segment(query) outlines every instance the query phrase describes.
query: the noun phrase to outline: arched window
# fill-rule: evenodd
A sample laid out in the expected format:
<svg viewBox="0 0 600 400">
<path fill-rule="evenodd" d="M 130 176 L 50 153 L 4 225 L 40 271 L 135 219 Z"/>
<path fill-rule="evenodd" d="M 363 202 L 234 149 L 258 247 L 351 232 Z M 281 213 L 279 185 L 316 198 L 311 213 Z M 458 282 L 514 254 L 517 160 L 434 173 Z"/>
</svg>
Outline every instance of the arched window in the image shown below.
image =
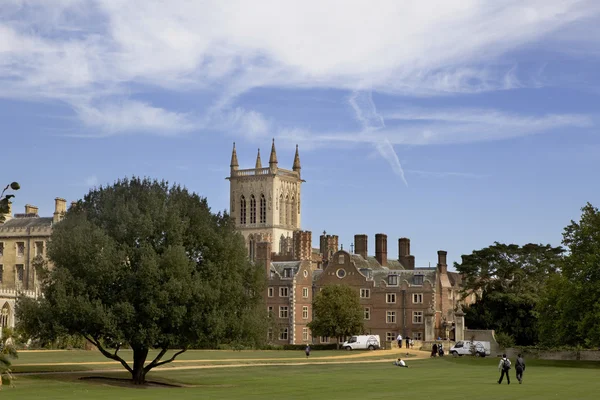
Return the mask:
<svg viewBox="0 0 600 400">
<path fill-rule="evenodd" d="M 254 195 L 251 195 L 250 202 L 250 222 L 251 224 L 255 224 L 256 222 L 256 201 Z"/>
<path fill-rule="evenodd" d="M 285 205 L 284 201 L 283 194 L 280 195 L 279 204 L 280 202 L 279 209 L 279 224 L 282 225 L 285 223 Z"/>
<path fill-rule="evenodd" d="M 290 224 L 291 220 L 291 211 L 289 201 L 289 196 L 286 196 L 285 201 L 286 210 L 285 215 L 285 224 L 288 225 Z"/>
<path fill-rule="evenodd" d="M 294 227 L 298 226 L 297 225 L 297 215 L 295 203 L 295 197 L 293 196 L 291 200 L 290 209 L 291 214 L 292 218 L 291 222 Z"/>
<path fill-rule="evenodd" d="M 286 240 L 282 233 L 280 238 L 279 249 L 279 254 L 282 255 L 284 254 L 286 246 L 285 248 L 285 244 Z"/>
<path fill-rule="evenodd" d="M 10 308 L 9 304 L 7 303 L 6 302 L 0 311 L 0 328 L 8 327 L 9 326 Z"/>
<path fill-rule="evenodd" d="M 244 196 L 242 194 L 240 201 L 240 223 L 241 225 L 245 225 L 246 223 L 246 201 Z"/>
<path fill-rule="evenodd" d="M 249 258 L 252 262 L 253 261 L 255 260 L 255 256 L 256 242 L 253 235 L 250 235 L 249 238 L 248 250 L 249 252 Z"/>
<path fill-rule="evenodd" d="M 260 223 L 266 223 L 266 200 L 264 194 L 261 194 L 260 203 Z"/>
</svg>

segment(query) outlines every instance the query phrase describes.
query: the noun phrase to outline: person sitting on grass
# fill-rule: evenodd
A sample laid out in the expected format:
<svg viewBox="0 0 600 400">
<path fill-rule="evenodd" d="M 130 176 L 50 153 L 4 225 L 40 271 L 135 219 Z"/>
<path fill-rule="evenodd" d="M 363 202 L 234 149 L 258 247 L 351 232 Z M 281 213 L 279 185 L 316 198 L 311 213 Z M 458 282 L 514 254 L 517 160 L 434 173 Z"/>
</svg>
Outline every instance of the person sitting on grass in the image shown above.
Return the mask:
<svg viewBox="0 0 600 400">
<path fill-rule="evenodd" d="M 406 365 L 405 361 L 400 358 L 398 358 L 394 363 L 395 366 L 404 367 L 408 368 L 408 365 Z"/>
</svg>

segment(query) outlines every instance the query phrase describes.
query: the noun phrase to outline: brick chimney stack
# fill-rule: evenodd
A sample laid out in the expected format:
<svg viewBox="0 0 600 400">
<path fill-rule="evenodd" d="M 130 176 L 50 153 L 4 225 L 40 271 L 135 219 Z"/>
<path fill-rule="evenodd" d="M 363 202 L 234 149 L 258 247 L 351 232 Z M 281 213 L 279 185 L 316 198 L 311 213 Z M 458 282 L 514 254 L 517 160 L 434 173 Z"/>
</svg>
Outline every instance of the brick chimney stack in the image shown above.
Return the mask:
<svg viewBox="0 0 600 400">
<path fill-rule="evenodd" d="M 312 231 L 293 231 L 294 255 L 294 259 L 298 261 L 310 261 L 312 257 Z"/>
<path fill-rule="evenodd" d="M 256 256 L 255 260 L 257 265 L 262 265 L 265 271 L 267 279 L 270 275 L 271 258 L 272 254 L 272 246 L 270 242 L 258 242 L 257 245 Z"/>
<path fill-rule="evenodd" d="M 446 274 L 447 272 L 447 252 L 448 251 L 440 250 L 436 253 L 438 253 L 438 261 L 437 268 L 440 274 Z"/>
<path fill-rule="evenodd" d="M 375 256 L 377 260 L 381 266 L 387 266 L 387 235 L 381 233 L 375 234 Z"/>
<path fill-rule="evenodd" d="M 360 255 L 366 260 L 368 255 L 368 236 L 365 234 L 359 234 L 354 236 L 354 253 Z"/>
<path fill-rule="evenodd" d="M 407 269 L 414 270 L 415 266 L 415 261 L 414 257 L 410 253 L 410 239 L 406 238 L 400 238 L 398 241 L 398 252 L 399 254 L 398 259 L 401 264 Z"/>
</svg>

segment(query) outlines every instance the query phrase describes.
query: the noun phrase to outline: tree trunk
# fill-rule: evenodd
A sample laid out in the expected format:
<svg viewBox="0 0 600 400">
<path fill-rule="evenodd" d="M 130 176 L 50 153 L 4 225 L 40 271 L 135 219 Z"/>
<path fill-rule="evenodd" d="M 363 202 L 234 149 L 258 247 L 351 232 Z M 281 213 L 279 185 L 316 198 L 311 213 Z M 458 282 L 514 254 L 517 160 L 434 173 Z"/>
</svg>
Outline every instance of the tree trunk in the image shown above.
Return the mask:
<svg viewBox="0 0 600 400">
<path fill-rule="evenodd" d="M 146 346 L 142 348 L 133 348 L 133 357 L 134 361 L 132 375 L 132 380 L 134 384 L 141 385 L 145 383 L 145 379 L 146 371 L 144 370 L 144 366 L 149 350 Z"/>
</svg>

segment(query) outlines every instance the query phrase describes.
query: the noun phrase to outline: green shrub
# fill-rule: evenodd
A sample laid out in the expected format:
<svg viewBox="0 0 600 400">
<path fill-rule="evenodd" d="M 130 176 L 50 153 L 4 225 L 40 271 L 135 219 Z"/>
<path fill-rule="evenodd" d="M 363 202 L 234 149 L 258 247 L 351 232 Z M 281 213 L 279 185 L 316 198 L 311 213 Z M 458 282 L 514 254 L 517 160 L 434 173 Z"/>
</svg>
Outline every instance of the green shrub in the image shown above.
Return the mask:
<svg viewBox="0 0 600 400">
<path fill-rule="evenodd" d="M 510 335 L 506 333 L 500 332 L 495 335 L 495 338 L 501 348 L 505 349 L 506 348 L 514 347 L 515 345 L 515 339 Z"/>
</svg>

